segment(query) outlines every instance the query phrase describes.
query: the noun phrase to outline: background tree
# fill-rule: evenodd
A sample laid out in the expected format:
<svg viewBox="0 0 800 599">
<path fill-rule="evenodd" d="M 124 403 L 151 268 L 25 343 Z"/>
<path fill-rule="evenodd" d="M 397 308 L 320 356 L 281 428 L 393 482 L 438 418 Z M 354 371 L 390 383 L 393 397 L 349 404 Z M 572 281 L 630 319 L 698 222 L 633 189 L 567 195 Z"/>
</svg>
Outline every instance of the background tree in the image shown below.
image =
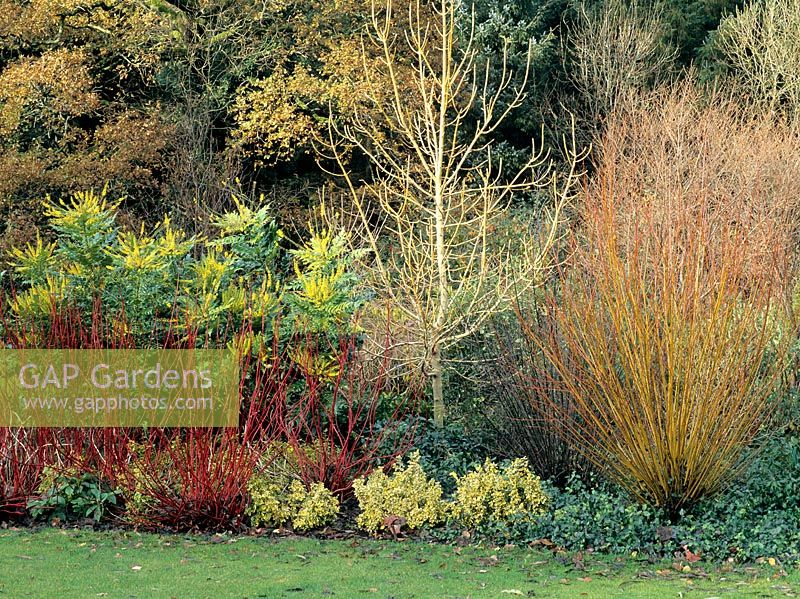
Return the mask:
<svg viewBox="0 0 800 599">
<path fill-rule="evenodd" d="M 526 92 L 519 105 L 510 112 L 491 135 L 494 157 L 498 159 L 502 158 L 507 170 L 514 171 L 522 167 L 530 156 L 530 140 L 542 135 L 543 122 L 546 127 L 545 135 L 552 145 L 558 146 L 561 134 L 569 128 L 569 118 L 565 128 L 557 130 L 561 124 L 548 122 L 553 115 L 553 106 L 564 82 L 559 52 L 559 32 L 563 14 L 569 3 L 565 0 L 511 0 L 502 4 L 492 0 L 461 0 L 458 10 L 458 46 L 464 45 L 472 38 L 472 46 L 477 50 L 475 61 L 479 69 L 489 68 L 489 87 L 494 90 L 503 80 L 506 72 L 511 71 L 514 77 L 513 83 L 499 99 L 498 106 L 502 108 L 515 98 L 515 89 L 527 78 Z M 514 204 L 527 204 L 531 198 L 521 195 Z M 476 120 L 481 116 L 477 110 L 471 117 Z"/>
<path fill-rule="evenodd" d="M 598 133 L 606 116 L 638 94 L 665 79 L 669 74 L 677 52 L 664 43 L 666 27 L 659 8 L 644 8 L 635 1 L 617 0 L 605 0 L 590 7 L 584 1 L 578 5 L 576 21 L 568 26 L 565 40 L 568 56 L 568 75 L 578 95 L 578 112 L 581 116 L 584 129 Z"/>
<path fill-rule="evenodd" d="M 150 38 L 165 25 L 157 13 L 136 3 L 34 0 L 24 3 L 2 0 L 0 4 L 0 177 L 0 211 L 4 225 L 3 244 L 32 239 L 41 220 L 41 200 L 46 195 L 109 186 L 116 194 L 129 196 L 126 208 L 139 204 L 141 214 L 161 198 L 159 179 L 171 130 L 152 94 L 157 56 L 150 44 L 140 40 Z"/>
<path fill-rule="evenodd" d="M 513 255 L 508 244 L 494 244 L 492 236 L 513 195 L 557 184 L 544 152 L 535 150 L 519 171 L 505 174 L 502 160 L 494 159 L 490 135 L 524 97 L 525 76 L 501 109 L 500 100 L 513 85 L 514 75 L 504 67 L 502 79 L 492 88 L 488 83 L 490 68 L 476 69 L 477 50 L 470 37 L 461 48 L 457 46 L 457 2 L 444 0 L 436 5 L 435 19 L 425 27 L 419 3 L 410 5 L 411 26 L 401 37 L 394 34 L 392 4 L 380 9 L 373 4 L 371 40 L 382 52 L 376 75 L 365 52 L 365 76 L 368 83 L 368 102 L 380 112 L 380 121 L 358 106 L 351 124 L 330 128 L 329 147 L 351 193 L 359 238 L 371 251 L 370 273 L 379 298 L 391 311 L 392 333 L 407 358 L 430 379 L 433 395 L 434 419 L 439 426 L 444 422 L 445 406 L 442 376 L 447 360 L 446 349 L 469 334 L 506 303 L 512 290 L 533 286 L 545 265 L 545 256 L 557 238 L 562 209 L 568 200 L 580 156 L 571 148 L 571 163 L 548 219 L 543 219 L 541 236 L 520 234 Z M 357 180 L 347 168 L 347 150 L 354 148 L 366 156 L 374 170 L 369 180 Z M 398 45 L 406 44 L 414 59 L 410 85 L 401 85 Z M 467 129 L 472 110 L 480 115 L 471 130 Z M 384 102 L 384 80 L 390 83 L 388 102 Z"/>
<path fill-rule="evenodd" d="M 745 0 L 646 0 L 640 2 L 640 8 L 645 11 L 654 10 L 661 13 L 665 28 L 665 41 L 678 50 L 676 60 L 679 65 L 686 67 L 704 56 L 706 45 L 723 18 L 745 5 Z"/>
<path fill-rule="evenodd" d="M 727 77 L 723 83 L 738 95 L 748 99 L 752 108 L 774 116 L 796 118 L 800 112 L 800 1 L 796 0 L 756 1 L 723 20 L 710 46 L 709 54 L 718 64 L 722 75 Z"/>
</svg>

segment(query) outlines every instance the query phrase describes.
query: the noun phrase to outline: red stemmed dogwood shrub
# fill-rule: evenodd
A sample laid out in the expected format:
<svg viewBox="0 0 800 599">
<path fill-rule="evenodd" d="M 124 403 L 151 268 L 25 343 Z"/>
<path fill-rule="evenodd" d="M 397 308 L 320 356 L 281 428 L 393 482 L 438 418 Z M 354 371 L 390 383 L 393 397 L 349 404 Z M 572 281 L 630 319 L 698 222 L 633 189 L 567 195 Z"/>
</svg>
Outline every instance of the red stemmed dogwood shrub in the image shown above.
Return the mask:
<svg viewBox="0 0 800 599">
<path fill-rule="evenodd" d="M 274 424 L 267 426 L 267 404 L 276 401 L 289 373 L 247 351 L 241 359 L 239 389 L 243 399 L 240 427 L 228 429 L 200 428 L 181 429 L 85 428 L 46 428 L 24 431 L 0 428 L 0 506 L 9 506 L 2 511 L 24 516 L 26 503 L 36 494 L 44 469 L 91 473 L 118 491 L 127 504 L 126 519 L 142 527 L 181 529 L 197 528 L 212 529 L 240 526 L 248 498 L 245 486 L 261 459 L 262 449 L 279 430 Z M 102 306 L 97 302 L 88 318 L 78 310 L 66 307 L 54 308 L 49 317 L 38 321 L 5 321 L 5 343 L 12 348 L 56 348 L 60 349 L 131 348 L 136 346 L 125 325 L 124 312 L 110 318 L 102 313 Z M 183 327 L 180 331 L 162 330 L 156 342 L 163 348 L 189 348 L 198 345 L 197 332 Z M 232 331 L 233 324 L 217 333 L 221 341 L 204 341 L 207 345 L 224 347 L 224 339 L 252 332 L 252 323 L 244 323 Z"/>
<path fill-rule="evenodd" d="M 320 481 L 333 492 L 341 496 L 350 495 L 353 481 L 379 465 L 388 466 L 409 449 L 415 431 L 413 427 L 398 432 L 396 425 L 416 410 L 420 393 L 413 385 L 401 390 L 395 388 L 389 375 L 389 355 L 371 359 L 359 353 L 353 338 L 347 338 L 331 352 L 334 358 L 326 371 L 320 372 L 318 356 L 306 355 L 295 364 L 299 377 L 297 390 L 280 399 L 285 405 L 273 409 L 273 415 L 283 412 L 280 418 L 280 439 L 290 446 L 299 475 L 307 486 Z"/>
<path fill-rule="evenodd" d="M 46 431 L 16 428 L 0 427 L 0 521 L 18 519 L 25 516 L 28 500 L 36 494 L 44 466 L 52 460 L 52 447 L 49 443 L 49 436 Z"/>
<path fill-rule="evenodd" d="M 411 441 L 410 434 L 392 435 L 393 427 L 414 405 L 415 394 L 393 395 L 387 400 L 386 363 L 374 366 L 361 360 L 352 342 L 347 342 L 336 355 L 334 374 L 313 373 L 290 357 L 291 349 L 280 350 L 276 341 L 271 356 L 249 359 L 243 368 L 241 421 L 238 429 L 157 429 L 149 432 L 140 440 L 130 439 L 127 459 L 116 461 L 115 469 L 107 473 L 128 502 L 128 517 L 140 527 L 179 529 L 222 529 L 242 526 L 248 501 L 247 486 L 252 476 L 268 473 L 273 460 L 283 455 L 274 448 L 283 446 L 292 449 L 292 476 L 299 478 L 308 488 L 319 481 L 339 496 L 349 493 L 354 479 L 404 453 Z M 295 348 L 301 341 L 295 340 L 288 345 Z"/>
<path fill-rule="evenodd" d="M 112 429 L 100 429 L 96 430 L 0 427 L 0 520 L 21 518 L 26 516 L 28 501 L 37 495 L 45 468 L 56 468 L 70 462 L 69 455 L 77 455 L 75 448 L 91 447 L 86 455 L 112 455 L 111 447 L 125 447 L 120 432 Z M 12 318 L 5 312 L 0 313 L 0 323 L 3 333 L 3 343 L 6 348 L 78 348 L 101 347 L 100 339 L 109 340 L 108 332 L 103 330 L 100 318 L 94 317 L 87 322 L 78 311 L 67 308 L 57 309 L 54 305 L 49 317 L 38 322 L 21 322 Z M 122 346 L 124 339 L 115 339 Z"/>
<path fill-rule="evenodd" d="M 252 476 L 264 474 L 278 455 L 273 449 L 280 445 L 294 449 L 293 474 L 308 487 L 319 481 L 341 496 L 349 493 L 352 481 L 377 466 L 390 463 L 408 448 L 413 430 L 397 436 L 392 427 L 415 407 L 416 392 L 392 390 L 387 375 L 387 360 L 370 360 L 361 355 L 352 336 L 342 335 L 333 346 L 303 334 L 281 338 L 277 328 L 271 343 L 241 343 L 242 339 L 252 339 L 253 325 L 247 322 L 219 334 L 222 339 L 235 339 L 229 346 L 241 352 L 239 391 L 241 400 L 239 427 L 233 428 L 155 428 L 147 430 L 124 428 L 58 428 L 37 430 L 38 445 L 30 445 L 31 433 L 26 433 L 26 442 L 15 446 L 35 453 L 26 463 L 15 453 L 11 468 L 15 475 L 14 506 L 23 513 L 27 499 L 35 493 L 43 468 L 90 472 L 119 492 L 124 504 L 124 519 L 140 528 L 179 530 L 199 529 L 214 530 L 242 528 L 249 500 L 248 483 Z M 80 312 L 64 308 L 41 323 L 23 329 L 8 327 L 6 337 L 14 347 L 88 348 L 130 348 L 136 345 L 127 334 L 123 315 L 105 319 L 98 304 L 89 318 L 81 318 Z M 168 330 L 158 341 L 163 348 L 193 347 L 199 343 L 196 335 L 184 328 L 175 334 Z M 47 457 L 33 451 L 39 446 L 49 448 Z M 222 343 L 203 339 L 205 345 Z M 22 465 L 28 474 L 22 478 Z"/>
<path fill-rule="evenodd" d="M 251 477 L 267 465 L 263 459 L 281 430 L 270 409 L 285 393 L 291 373 L 280 368 L 280 353 L 268 358 L 248 355 L 242 360 L 240 388 L 242 399 L 239 427 L 235 428 L 159 428 L 134 435 L 129 430 L 126 460 L 116 460 L 106 474 L 127 501 L 127 519 L 142 528 L 164 528 L 176 530 L 201 529 L 208 530 L 240 528 L 244 525 L 245 510 L 249 501 L 247 485 Z"/>
</svg>

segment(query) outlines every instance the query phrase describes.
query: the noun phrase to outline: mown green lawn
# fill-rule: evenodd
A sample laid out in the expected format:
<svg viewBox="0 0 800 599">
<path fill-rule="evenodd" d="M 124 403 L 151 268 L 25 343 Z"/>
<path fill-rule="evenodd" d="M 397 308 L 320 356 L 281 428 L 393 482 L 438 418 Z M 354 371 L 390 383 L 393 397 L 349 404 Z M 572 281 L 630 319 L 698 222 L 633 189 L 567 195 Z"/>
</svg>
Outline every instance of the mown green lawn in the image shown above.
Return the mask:
<svg viewBox="0 0 800 599">
<path fill-rule="evenodd" d="M 480 597 L 551 597 L 562 598 L 601 597 L 650 598 L 673 597 L 772 597 L 793 596 L 800 591 L 800 571 L 766 564 L 749 567 L 711 566 L 700 562 L 690 565 L 691 571 L 677 571 L 686 563 L 657 562 L 634 558 L 562 555 L 522 548 L 461 548 L 420 543 L 356 540 L 333 541 L 298 538 L 169 536 L 132 533 L 52 529 L 34 530 L 0 530 L 0 597 L 214 598 L 303 597 L 375 598 Z"/>
</svg>

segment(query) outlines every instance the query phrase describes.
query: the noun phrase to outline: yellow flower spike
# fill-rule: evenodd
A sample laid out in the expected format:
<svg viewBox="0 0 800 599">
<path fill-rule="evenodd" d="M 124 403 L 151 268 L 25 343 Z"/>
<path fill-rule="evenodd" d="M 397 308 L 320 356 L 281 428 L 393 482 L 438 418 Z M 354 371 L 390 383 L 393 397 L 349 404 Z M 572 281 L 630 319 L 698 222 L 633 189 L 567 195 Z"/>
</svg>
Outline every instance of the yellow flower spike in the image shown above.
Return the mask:
<svg viewBox="0 0 800 599">
<path fill-rule="evenodd" d="M 56 243 L 44 243 L 38 231 L 35 243 L 28 242 L 25 247 L 21 249 L 15 247 L 11 249 L 11 265 L 18 274 L 29 279 L 32 279 L 39 276 L 45 276 L 48 272 L 56 267 L 57 263 L 55 256 Z"/>
<path fill-rule="evenodd" d="M 11 303 L 12 312 L 18 316 L 26 318 L 46 318 L 50 316 L 53 306 L 61 302 L 66 295 L 67 283 L 63 278 L 48 276 L 43 285 L 34 285 L 29 289 L 17 295 Z"/>
<path fill-rule="evenodd" d="M 54 226 L 73 226 L 82 222 L 91 224 L 112 220 L 113 212 L 117 209 L 124 199 L 124 197 L 112 202 L 106 198 L 107 187 L 104 187 L 100 194 L 91 191 L 82 191 L 73 193 L 67 202 L 63 198 L 54 203 L 48 195 L 44 201 L 44 214 Z"/>
</svg>

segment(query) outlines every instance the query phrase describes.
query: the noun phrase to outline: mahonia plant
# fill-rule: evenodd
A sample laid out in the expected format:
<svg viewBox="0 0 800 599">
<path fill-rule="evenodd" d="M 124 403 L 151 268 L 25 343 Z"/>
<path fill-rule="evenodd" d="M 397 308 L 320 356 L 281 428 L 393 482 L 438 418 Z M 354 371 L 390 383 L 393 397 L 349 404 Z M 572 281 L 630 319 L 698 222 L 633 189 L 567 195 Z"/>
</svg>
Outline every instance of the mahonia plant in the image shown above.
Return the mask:
<svg viewBox="0 0 800 599">
<path fill-rule="evenodd" d="M 121 200 L 109 201 L 104 190 L 98 194 L 92 191 L 74 193 L 69 199 L 55 202 L 47 198 L 45 212 L 55 236 L 54 243 L 45 244 L 39 239 L 23 248 L 11 249 L 11 262 L 19 282 L 24 288 L 13 299 L 11 305 L 14 314 L 22 320 L 38 320 L 48 318 L 56 307 L 66 300 L 85 313 L 90 313 L 96 300 L 100 299 L 106 312 L 117 313 L 124 309 L 127 323 L 133 333 L 145 334 L 152 330 L 153 323 L 168 316 L 178 293 L 183 271 L 192 260 L 191 256 L 196 240 L 173 228 L 167 218 L 149 233 L 121 231 L 116 223 L 116 210 Z"/>
<path fill-rule="evenodd" d="M 98 194 L 92 191 L 75 193 L 66 200 L 44 202 L 55 241 L 47 243 L 40 238 L 22 248 L 13 248 L 10 255 L 17 290 L 10 303 L 14 315 L 22 321 L 47 322 L 55 310 L 67 302 L 88 316 L 100 299 L 104 313 L 114 316 L 124 313 L 124 321 L 113 325 L 141 340 L 150 338 L 154 330 L 197 331 L 197 343 L 214 338 L 222 331 L 236 331 L 244 321 L 250 324 L 246 338 L 228 340 L 238 350 L 266 353 L 274 334 L 274 324 L 281 319 L 287 339 L 297 332 L 309 335 L 309 340 L 326 339 L 325 347 L 337 347 L 338 334 L 350 332 L 352 317 L 365 300 L 352 267 L 359 253 L 349 250 L 346 234 L 312 228 L 311 237 L 298 249 L 292 250 L 295 280 L 285 281 L 277 270 L 283 235 L 266 203 L 255 209 L 248 206 L 244 199 L 234 195 L 235 209 L 213 219 L 217 234 L 203 244 L 172 226 L 168 217 L 151 230 L 125 231 L 117 225 L 117 208 L 122 200 L 109 201 L 105 189 Z M 324 362 L 311 369 L 338 372 L 338 360 L 317 347 L 300 344 L 293 351 L 297 364 L 308 362 L 305 356 L 321 356 Z"/>
<path fill-rule="evenodd" d="M 406 519 L 406 525 L 411 529 L 418 529 L 424 526 L 434 526 L 446 520 L 447 505 L 442 496 L 443 492 L 440 484 L 427 476 L 421 465 L 419 452 L 414 452 L 405 466 L 401 465 L 395 468 L 392 474 L 388 476 L 381 468 L 353 482 L 353 489 L 361 510 L 357 520 L 358 527 L 373 533 L 384 527 L 387 516 L 398 516 Z"/>
<path fill-rule="evenodd" d="M 476 527 L 491 521 L 505 521 L 516 518 L 533 519 L 546 511 L 549 500 L 541 485 L 541 480 L 531 471 L 525 458 L 516 459 L 501 469 L 487 457 L 484 464 L 467 473 L 462 477 L 452 473 L 456 483 L 453 503 L 450 510 L 452 517 L 470 527 Z"/>
<path fill-rule="evenodd" d="M 343 231 L 335 233 L 330 229 L 317 230 L 312 227 L 311 237 L 300 248 L 290 251 L 294 258 L 294 269 L 296 278 L 289 287 L 292 293 L 286 298 L 297 330 L 306 333 L 324 333 L 335 335 L 347 330 L 352 316 L 368 298 L 359 289 L 359 280 L 351 268 L 354 262 L 362 256 L 361 251 L 351 251 L 347 234 Z"/>
</svg>

